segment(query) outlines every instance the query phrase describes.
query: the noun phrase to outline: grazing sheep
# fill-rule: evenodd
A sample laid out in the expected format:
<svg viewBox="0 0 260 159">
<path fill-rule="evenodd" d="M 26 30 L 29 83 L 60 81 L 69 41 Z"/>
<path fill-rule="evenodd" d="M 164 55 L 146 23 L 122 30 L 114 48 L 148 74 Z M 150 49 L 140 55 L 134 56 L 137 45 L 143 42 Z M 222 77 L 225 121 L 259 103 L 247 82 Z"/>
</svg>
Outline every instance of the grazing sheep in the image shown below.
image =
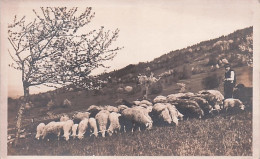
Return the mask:
<svg viewBox="0 0 260 159">
<path fill-rule="evenodd" d="M 225 99 L 224 102 L 224 108 L 226 111 L 231 108 L 235 109 L 238 108 L 241 110 L 244 110 L 245 108 L 244 104 L 238 99 L 228 98 L 229 99 Z"/>
<path fill-rule="evenodd" d="M 196 101 L 202 110 L 204 111 L 205 115 L 207 115 L 211 113 L 213 109 L 213 107 L 209 104 L 207 100 L 201 97 L 192 97 L 188 100 L 191 100 Z"/>
<path fill-rule="evenodd" d="M 89 118 L 89 122 L 90 132 L 95 135 L 96 138 L 98 135 L 98 130 L 96 120 L 95 118 Z"/>
<path fill-rule="evenodd" d="M 154 98 L 153 102 L 156 103 L 166 103 L 167 102 L 167 98 L 164 96 L 160 96 L 162 95 L 158 96 L 155 98 Z"/>
<path fill-rule="evenodd" d="M 166 122 L 169 124 L 171 124 L 172 121 L 169 110 L 167 108 L 162 111 L 161 112 L 159 115 L 159 117 L 160 117 Z"/>
<path fill-rule="evenodd" d="M 64 114 L 66 115 L 62 115 L 60 119 L 60 122 L 62 122 L 66 121 L 70 119 L 68 115 Z"/>
<path fill-rule="evenodd" d="M 179 111 L 186 117 L 196 117 L 200 118 L 205 115 L 204 114 L 203 110 L 199 107 L 198 103 L 194 101 L 185 99 L 180 99 L 176 100 L 174 105 L 175 105 L 178 110 Z"/>
<path fill-rule="evenodd" d="M 43 140 L 45 138 L 47 134 L 51 134 L 52 133 L 57 135 L 59 141 L 59 139 L 60 135 L 63 128 L 64 122 L 55 122 L 53 121 L 49 123 L 45 126 L 42 137 Z"/>
<path fill-rule="evenodd" d="M 144 108 L 129 108 L 127 109 L 126 109 L 122 111 L 122 115 L 123 119 L 122 120 L 126 121 L 130 121 L 132 124 L 132 131 L 133 133 L 133 129 L 135 125 L 146 125 L 144 126 L 148 129 L 151 129 L 152 127 L 153 120 L 152 122 L 151 117 L 149 117 L 145 114 L 149 111 L 145 111 Z M 123 125 L 125 129 L 125 127 L 127 125 Z"/>
<path fill-rule="evenodd" d="M 81 121 L 78 126 L 78 138 L 81 139 L 83 138 L 86 131 L 88 127 L 88 120 L 89 119 L 85 118 L 82 120 Z"/>
<path fill-rule="evenodd" d="M 234 89 L 234 91 L 233 98 L 238 99 L 246 105 L 251 107 L 252 105 L 253 90 L 252 89 L 254 88 L 250 87 L 246 87 L 242 84 L 238 84 Z"/>
<path fill-rule="evenodd" d="M 218 104 L 219 105 L 223 105 L 224 96 L 222 95 L 220 91 L 216 90 L 201 90 L 203 91 L 199 91 L 198 94 L 209 94 L 213 95 L 213 96 L 216 101 L 215 105 Z"/>
<path fill-rule="evenodd" d="M 118 108 L 119 112 L 121 112 L 125 109 L 130 108 L 125 105 L 119 105 Z"/>
<path fill-rule="evenodd" d="M 89 117 L 95 117 L 97 113 L 104 109 L 104 108 L 99 106 L 93 105 L 92 105 L 87 109 L 87 113 L 88 111 L 90 113 Z"/>
<path fill-rule="evenodd" d="M 168 111 L 169 109 L 169 112 L 172 122 L 176 124 L 177 127 L 178 125 L 178 121 L 179 119 L 177 118 L 183 119 L 183 117 L 184 115 L 179 112 L 174 105 L 168 104 L 169 103 L 166 104 Z"/>
<path fill-rule="evenodd" d="M 165 104 L 161 103 L 157 103 L 153 106 L 153 110 L 158 113 L 162 112 L 167 106 Z"/>
<path fill-rule="evenodd" d="M 109 113 L 110 115 L 109 111 L 105 110 L 101 110 L 100 112 L 96 114 L 95 118 L 97 122 L 100 133 L 101 131 L 102 137 L 105 137 L 105 133 L 107 129 L 108 123 Z"/>
<path fill-rule="evenodd" d="M 108 129 L 108 133 L 111 137 L 114 131 L 116 134 L 121 128 L 119 121 L 119 116 L 120 118 L 121 114 L 114 112 L 113 112 L 109 114 L 109 117 L 110 125 Z"/>
<path fill-rule="evenodd" d="M 88 112 L 79 112 L 73 115 L 73 120 L 74 118 L 75 122 L 79 123 L 80 121 L 86 118 L 88 119 L 90 117 L 90 113 Z"/>
<path fill-rule="evenodd" d="M 44 127 L 45 129 L 45 124 L 44 123 L 40 123 L 37 127 L 36 129 L 37 131 L 35 138 L 39 140 L 42 135 L 43 137 Z"/>
<path fill-rule="evenodd" d="M 73 124 L 72 129 L 72 136 L 74 139 L 77 135 L 77 131 L 78 127 L 79 124 Z"/>
<path fill-rule="evenodd" d="M 74 124 L 72 120 L 68 120 L 64 122 L 63 127 L 64 135 L 62 136 L 64 136 L 66 141 L 70 140 L 69 139 L 69 137 L 71 133 L 72 127 Z"/>
</svg>

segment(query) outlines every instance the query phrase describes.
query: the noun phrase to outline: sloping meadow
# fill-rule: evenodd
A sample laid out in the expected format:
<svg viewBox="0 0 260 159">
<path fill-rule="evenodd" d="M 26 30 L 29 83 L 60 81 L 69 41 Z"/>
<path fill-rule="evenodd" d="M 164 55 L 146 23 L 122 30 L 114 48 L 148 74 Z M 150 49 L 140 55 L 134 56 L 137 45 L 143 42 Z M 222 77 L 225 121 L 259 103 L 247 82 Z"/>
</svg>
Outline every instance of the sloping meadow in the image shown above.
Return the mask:
<svg viewBox="0 0 260 159">
<path fill-rule="evenodd" d="M 21 143 L 15 148 L 8 144 L 8 155 L 66 155 L 89 156 L 95 155 L 98 156 L 151 156 L 229 156 L 252 156 L 252 111 L 246 111 L 244 112 L 229 114 L 221 114 L 211 118 L 203 119 L 193 119 L 182 121 L 180 122 L 178 127 L 168 126 L 154 126 L 151 130 L 139 131 L 116 134 L 104 138 L 100 137 L 96 138 L 87 136 L 81 140 L 75 139 L 71 139 L 67 142 L 63 139 L 58 141 L 56 137 L 49 141 L 45 140 L 38 141 L 32 136 L 25 139 L 21 139 Z"/>
</svg>

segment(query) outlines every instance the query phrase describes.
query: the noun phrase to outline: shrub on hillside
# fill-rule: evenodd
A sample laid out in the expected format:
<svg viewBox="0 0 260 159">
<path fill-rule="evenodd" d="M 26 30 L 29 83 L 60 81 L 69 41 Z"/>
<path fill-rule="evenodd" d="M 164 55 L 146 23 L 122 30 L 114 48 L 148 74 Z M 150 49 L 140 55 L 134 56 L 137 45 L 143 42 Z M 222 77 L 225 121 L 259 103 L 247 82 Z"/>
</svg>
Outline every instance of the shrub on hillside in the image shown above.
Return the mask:
<svg viewBox="0 0 260 159">
<path fill-rule="evenodd" d="M 216 55 L 215 54 L 212 54 L 212 56 L 211 54 L 209 58 L 208 65 L 212 66 L 210 65 L 214 65 L 218 64 L 218 59 Z"/>
<path fill-rule="evenodd" d="M 206 89 L 213 89 L 219 87 L 221 81 L 221 77 L 219 76 L 215 73 L 216 74 L 211 75 L 207 77 L 203 78 L 202 83 L 202 84 L 205 90 Z"/>
<path fill-rule="evenodd" d="M 183 68 L 182 72 L 180 77 L 182 77 L 179 79 L 187 79 L 191 78 L 192 72 L 190 67 L 186 65 L 184 65 Z"/>
<path fill-rule="evenodd" d="M 159 82 L 157 82 L 153 84 L 150 88 L 150 93 L 153 94 L 158 94 L 162 92 L 163 88 L 161 83 Z"/>
</svg>

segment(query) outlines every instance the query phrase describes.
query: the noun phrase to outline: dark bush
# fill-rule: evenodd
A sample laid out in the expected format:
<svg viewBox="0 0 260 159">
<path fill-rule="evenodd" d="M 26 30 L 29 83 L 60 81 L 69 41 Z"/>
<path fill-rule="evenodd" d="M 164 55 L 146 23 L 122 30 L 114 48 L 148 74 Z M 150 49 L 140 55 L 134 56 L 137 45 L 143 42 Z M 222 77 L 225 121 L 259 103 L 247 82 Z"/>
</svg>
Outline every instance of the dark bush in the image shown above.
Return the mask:
<svg viewBox="0 0 260 159">
<path fill-rule="evenodd" d="M 191 78 L 192 73 L 191 69 L 188 65 L 184 65 L 183 68 L 183 70 L 181 74 L 180 79 L 187 79 Z"/>
<path fill-rule="evenodd" d="M 216 74 L 211 75 L 207 77 L 203 78 L 202 83 L 202 84 L 205 90 L 206 89 L 213 89 L 219 87 L 221 81 L 221 77 L 219 76 L 215 73 Z"/>
<path fill-rule="evenodd" d="M 151 86 L 150 89 L 150 93 L 153 94 L 158 94 L 162 92 L 163 88 L 161 83 L 159 82 L 157 82 Z"/>
<path fill-rule="evenodd" d="M 218 63 L 218 59 L 216 55 L 215 54 L 211 54 L 213 55 L 210 55 L 208 63 L 208 65 L 216 65 Z"/>
</svg>

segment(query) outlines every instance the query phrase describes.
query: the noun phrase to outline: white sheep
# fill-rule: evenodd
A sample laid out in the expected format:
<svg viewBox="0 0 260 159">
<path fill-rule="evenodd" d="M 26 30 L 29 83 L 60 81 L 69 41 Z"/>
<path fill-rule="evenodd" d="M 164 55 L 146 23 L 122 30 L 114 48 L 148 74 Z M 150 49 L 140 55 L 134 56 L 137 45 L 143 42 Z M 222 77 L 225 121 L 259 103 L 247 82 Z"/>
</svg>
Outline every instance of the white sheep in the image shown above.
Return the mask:
<svg viewBox="0 0 260 159">
<path fill-rule="evenodd" d="M 171 124 L 172 121 L 169 110 L 167 108 L 163 110 L 162 110 L 160 114 L 159 113 L 159 117 L 160 117 L 166 122 L 169 124 Z"/>
<path fill-rule="evenodd" d="M 226 111 L 231 108 L 238 108 L 242 110 L 246 109 L 245 108 L 245 106 L 239 99 L 227 98 L 229 99 L 225 99 L 224 102 L 224 109 L 226 109 Z"/>
<path fill-rule="evenodd" d="M 107 130 L 109 135 L 112 136 L 113 132 L 117 133 L 121 128 L 119 121 L 119 116 L 120 118 L 121 114 L 114 112 L 113 112 L 109 114 L 109 120 L 110 124 L 108 130 Z"/>
<path fill-rule="evenodd" d="M 69 139 L 69 137 L 71 133 L 72 127 L 74 124 L 72 120 L 67 120 L 66 122 L 65 120 L 63 127 L 64 135 L 63 136 L 67 142 Z"/>
<path fill-rule="evenodd" d="M 154 98 L 153 102 L 156 103 L 163 103 L 167 102 L 167 98 L 165 96 L 159 95 L 161 96 L 156 96 L 158 97 Z"/>
<path fill-rule="evenodd" d="M 57 135 L 59 141 L 59 139 L 61 132 L 62 128 L 63 129 L 64 122 L 55 122 L 53 121 L 49 123 L 45 126 L 42 137 L 43 140 L 45 138 L 47 134 L 53 133 Z"/>
<path fill-rule="evenodd" d="M 80 124 L 73 124 L 72 129 L 72 135 L 71 135 L 74 139 L 77 135 L 77 133 L 78 125 Z"/>
<path fill-rule="evenodd" d="M 173 121 L 176 125 L 177 127 L 178 125 L 178 120 L 181 119 L 182 120 L 184 115 L 179 112 L 175 106 L 167 103 L 166 105 L 168 110 L 169 110 L 169 113 L 171 117 L 172 123 Z"/>
<path fill-rule="evenodd" d="M 161 103 L 157 103 L 153 106 L 153 110 L 159 114 L 161 112 L 167 107 L 165 104 Z"/>
<path fill-rule="evenodd" d="M 44 127 L 45 129 L 45 124 L 44 123 L 40 123 L 37 127 L 36 129 L 37 131 L 35 138 L 39 140 L 42 135 L 43 137 Z"/>
<path fill-rule="evenodd" d="M 108 113 L 110 112 L 106 110 L 102 110 L 96 114 L 95 118 L 97 122 L 100 133 L 101 131 L 102 137 L 105 137 L 105 132 L 107 131 L 108 119 L 110 113 Z"/>
<path fill-rule="evenodd" d="M 92 133 L 91 136 L 93 133 L 96 138 L 98 135 L 98 130 L 97 126 L 96 119 L 91 117 L 91 119 L 90 117 L 88 122 L 89 124 L 90 132 Z"/>
<path fill-rule="evenodd" d="M 144 108 L 140 109 L 141 108 L 129 108 L 127 109 L 126 109 L 122 111 L 122 115 L 124 118 L 124 120 L 128 120 L 132 122 L 133 124 L 132 131 L 133 133 L 133 128 L 135 125 L 136 124 L 143 124 L 145 125 L 147 129 L 151 129 L 152 127 L 153 120 L 152 122 L 151 117 L 149 117 L 146 115 L 144 115 L 148 112 L 144 111 Z"/>
<path fill-rule="evenodd" d="M 79 139 L 82 139 L 83 138 L 86 131 L 88 127 L 88 119 L 87 118 L 83 118 L 85 119 L 81 120 L 78 126 L 78 135 L 77 135 Z"/>
<path fill-rule="evenodd" d="M 125 109 L 130 108 L 125 105 L 120 105 L 116 108 L 118 108 L 119 112 L 121 112 Z"/>
</svg>

